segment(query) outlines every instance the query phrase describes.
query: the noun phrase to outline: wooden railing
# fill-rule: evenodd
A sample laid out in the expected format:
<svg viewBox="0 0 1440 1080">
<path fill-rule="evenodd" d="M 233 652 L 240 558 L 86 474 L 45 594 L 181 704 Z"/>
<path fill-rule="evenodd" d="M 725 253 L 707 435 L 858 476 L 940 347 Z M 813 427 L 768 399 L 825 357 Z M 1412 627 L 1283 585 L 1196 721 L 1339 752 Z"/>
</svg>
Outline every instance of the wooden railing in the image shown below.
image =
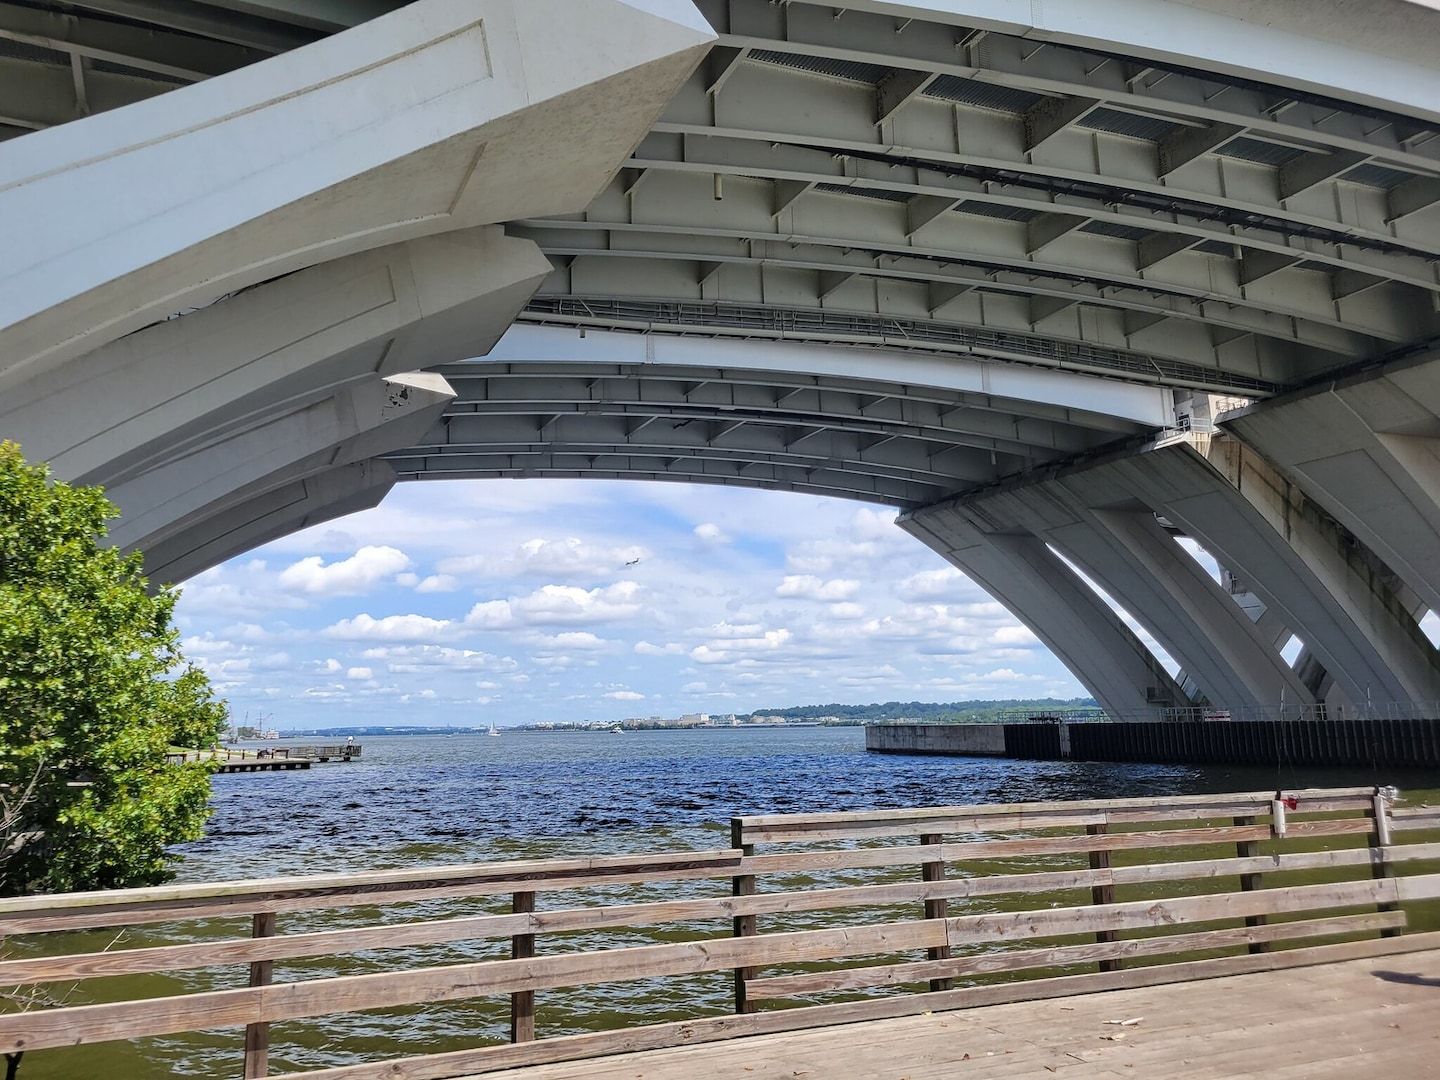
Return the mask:
<svg viewBox="0 0 1440 1080">
<path fill-rule="evenodd" d="M 248 965 L 249 986 L 0 1015 L 0 1052 L 10 1053 L 225 1027 L 244 1028 L 245 1076 L 266 1076 L 270 1024 L 332 1014 L 494 996 L 510 998 L 512 1043 L 308 1073 L 331 1080 L 435 1080 L 521 1065 L 861 1020 L 1280 968 L 1440 946 L 1440 933 L 1390 937 L 1407 927 L 1406 903 L 1440 898 L 1440 874 L 1414 873 L 1416 863 L 1440 858 L 1440 843 L 1406 842 L 1406 833 L 1440 829 L 1440 809 L 1395 809 L 1383 790 L 1354 789 L 736 818 L 729 850 L 501 863 L 0 900 L 0 932 L 7 936 L 245 917 L 252 936 L 0 961 L 0 986 L 32 986 L 225 965 Z M 535 995 L 570 986 L 734 972 L 737 1014 L 536 1040 Z M 511 958 L 283 982 L 272 981 L 277 962 L 508 937 Z M 508 912 L 283 934 L 280 925 L 292 913 L 486 896 L 509 898 Z M 557 952 L 553 935 L 570 931 L 665 926 L 665 942 Z M 545 907 L 545 900 L 600 888 L 606 903 Z M 620 886 L 644 886 L 643 898 L 609 903 Z M 874 989 L 907 985 L 929 992 L 876 997 Z M 1323 883 L 1291 884 L 1296 872 L 1323 872 Z M 779 999 L 810 1001 L 799 1008 L 760 1009 Z M 721 936 L 702 936 L 693 925 L 708 919 Z M 657 886 L 690 894 L 652 899 Z"/>
</svg>

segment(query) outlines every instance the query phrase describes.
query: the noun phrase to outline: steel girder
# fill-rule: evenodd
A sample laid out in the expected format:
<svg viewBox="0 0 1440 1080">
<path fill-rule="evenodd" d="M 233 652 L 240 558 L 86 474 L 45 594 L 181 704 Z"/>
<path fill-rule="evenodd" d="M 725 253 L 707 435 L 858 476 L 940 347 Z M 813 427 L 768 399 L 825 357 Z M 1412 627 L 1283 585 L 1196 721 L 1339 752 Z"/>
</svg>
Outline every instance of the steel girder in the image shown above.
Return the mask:
<svg viewBox="0 0 1440 1080">
<path fill-rule="evenodd" d="M 446 476 L 615 475 L 675 479 L 704 478 L 710 482 L 816 492 L 901 506 L 918 506 L 966 487 L 1100 446 L 1142 427 L 1114 419 L 1045 418 L 1027 413 L 1064 413 L 1057 408 L 1016 402 L 1012 412 L 993 399 L 882 382 L 699 368 L 474 363 L 445 367 L 458 393 L 442 421 L 417 446 L 385 457 L 403 480 Z"/>
</svg>

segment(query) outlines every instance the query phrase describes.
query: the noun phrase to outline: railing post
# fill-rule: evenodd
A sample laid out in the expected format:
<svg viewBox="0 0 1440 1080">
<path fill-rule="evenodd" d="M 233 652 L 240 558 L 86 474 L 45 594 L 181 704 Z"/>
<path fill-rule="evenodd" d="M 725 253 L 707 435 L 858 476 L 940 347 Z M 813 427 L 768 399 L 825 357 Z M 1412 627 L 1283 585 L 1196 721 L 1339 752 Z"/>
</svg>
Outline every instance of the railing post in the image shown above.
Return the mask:
<svg viewBox="0 0 1440 1080">
<path fill-rule="evenodd" d="M 945 868 L 942 860 L 921 862 L 922 882 L 931 882 L 945 880 Z M 944 898 L 924 900 L 924 914 L 926 919 L 945 919 L 947 915 L 948 905 Z M 952 953 L 948 945 L 930 947 L 927 951 L 927 958 L 931 960 L 949 959 Z M 941 991 L 951 989 L 954 981 L 946 977 L 929 980 L 930 991 Z M 940 834 L 922 834 L 920 840 L 921 844 L 938 846 L 942 844 L 943 838 Z"/>
<path fill-rule="evenodd" d="M 1372 878 L 1381 879 L 1393 876 L 1393 868 L 1389 862 L 1388 848 L 1393 842 L 1389 812 L 1390 800 L 1387 791 L 1378 787 L 1372 800 L 1371 815 L 1374 822 L 1374 829 L 1371 835 L 1378 858 L 1372 861 Z M 1389 902 L 1378 905 L 1377 910 L 1381 912 L 1391 912 L 1399 910 L 1399 903 Z M 1381 937 L 1395 937 L 1401 934 L 1400 928 L 1381 930 Z"/>
<path fill-rule="evenodd" d="M 1250 858 L 1260 854 L 1260 842 L 1251 840 L 1236 842 L 1236 855 L 1241 858 Z M 1245 892 L 1262 889 L 1262 873 L 1240 874 L 1240 888 Z M 1270 951 L 1270 942 L 1259 941 L 1249 943 L 1248 952 L 1254 954 Z M 1238 816 L 1233 819 L 1233 824 L 1238 827 L 1254 826 L 1258 820 L 1253 816 Z M 1267 920 L 1265 915 L 1246 916 L 1245 923 L 1246 927 L 1256 927 L 1265 925 Z"/>
<path fill-rule="evenodd" d="M 535 1040 L 535 991 L 522 991 L 511 994 L 511 1025 L 510 1038 L 511 1044 Z M 531 934 L 512 935 L 511 950 L 512 959 L 532 958 L 535 954 L 535 936 Z M 518 914 L 534 913 L 536 896 L 535 892 L 517 892 L 513 895 L 512 912 Z"/>
<path fill-rule="evenodd" d="M 1112 883 L 1092 886 L 1092 903 L 1096 905 L 1110 904 L 1114 902 L 1114 888 Z M 1091 850 L 1087 853 L 1090 870 L 1108 870 L 1111 864 L 1109 851 L 1105 850 Z M 1113 942 L 1118 940 L 1118 931 L 1096 931 L 1096 943 Z M 1106 835 L 1109 827 L 1103 823 L 1086 825 L 1087 835 L 1094 836 Z M 1099 961 L 1099 968 L 1102 972 L 1120 970 L 1122 965 L 1119 959 Z"/>
<path fill-rule="evenodd" d="M 268 1077 L 269 1025 L 266 1021 L 247 1025 L 245 1032 L 245 1046 L 244 1078 L 248 1079 Z M 252 939 L 274 936 L 276 932 L 276 913 L 266 912 L 252 915 Z M 273 976 L 273 961 L 257 961 L 250 964 L 249 984 L 252 988 L 271 984 Z"/>
<path fill-rule="evenodd" d="M 753 1005 L 746 998 L 746 982 L 755 976 L 755 967 L 737 967 L 734 974 L 735 1008 L 737 1015 L 756 1011 Z M 756 936 L 757 932 L 757 917 L 753 915 L 737 915 L 732 918 L 733 936 L 738 937 Z M 743 858 L 754 854 L 754 846 L 744 843 L 744 833 L 743 820 L 732 817 L 731 828 L 731 846 L 741 851 Z M 754 875 L 737 875 L 732 878 L 732 896 L 737 897 L 753 895 L 756 890 L 756 879 Z"/>
</svg>

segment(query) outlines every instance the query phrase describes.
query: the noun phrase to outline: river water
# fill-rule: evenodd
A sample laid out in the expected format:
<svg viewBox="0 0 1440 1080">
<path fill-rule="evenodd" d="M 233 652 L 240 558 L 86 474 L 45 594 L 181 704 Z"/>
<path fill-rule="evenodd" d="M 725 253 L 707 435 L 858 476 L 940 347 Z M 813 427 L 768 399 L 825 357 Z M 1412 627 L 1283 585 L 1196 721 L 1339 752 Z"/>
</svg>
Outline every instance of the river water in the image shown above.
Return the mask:
<svg viewBox="0 0 1440 1080">
<path fill-rule="evenodd" d="M 361 759 L 294 772 L 216 776 L 213 814 L 206 839 L 181 847 L 180 881 L 202 881 L 610 852 L 654 852 L 727 847 L 731 815 L 975 803 L 1120 797 L 1327 785 L 1398 783 L 1411 797 L 1439 801 L 1440 776 L 1359 770 L 1311 770 L 1021 761 L 866 754 L 858 727 L 603 733 L 504 733 L 500 736 L 367 737 Z M 272 1071 L 297 1071 L 370 1058 L 456 1049 L 505 1036 L 507 1003 L 489 999 L 276 1025 L 272 1038 Z M 227 1031 L 27 1055 L 21 1080 L 145 1080 L 174 1076 L 238 1076 L 239 1033 Z M 726 1011 L 729 1002 L 729 975 L 540 994 L 538 1020 L 541 1036 Z M 509 943 L 479 942 L 277 965 L 277 981 L 500 957 Z M 504 910 L 501 897 L 366 911 L 281 915 L 281 933 Z M 90 981 L 77 989 L 73 1003 L 244 985 L 245 972 L 232 968 L 165 976 Z M 104 947 L 113 935 L 96 932 L 14 941 L 12 956 Z M 126 947 L 249 933 L 248 926 L 232 920 L 196 927 L 190 937 L 176 937 L 173 929 L 130 931 Z M 559 949 L 664 941 L 684 928 L 568 936 Z M 683 896 L 687 888 L 715 892 L 715 883 L 686 883 L 657 896 Z"/>
</svg>

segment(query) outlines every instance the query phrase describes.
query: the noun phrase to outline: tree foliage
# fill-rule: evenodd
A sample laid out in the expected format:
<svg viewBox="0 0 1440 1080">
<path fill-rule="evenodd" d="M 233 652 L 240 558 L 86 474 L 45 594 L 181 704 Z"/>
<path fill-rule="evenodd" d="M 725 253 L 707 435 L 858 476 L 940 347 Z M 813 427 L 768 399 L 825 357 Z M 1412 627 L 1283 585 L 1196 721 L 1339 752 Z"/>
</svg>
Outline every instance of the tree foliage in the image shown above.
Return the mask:
<svg viewBox="0 0 1440 1080">
<path fill-rule="evenodd" d="M 172 621 L 174 593 L 148 593 L 138 554 L 125 555 L 103 544 L 107 520 L 117 512 L 100 490 L 49 481 L 47 468 L 27 465 L 15 443 L 0 443 L 0 783 L 13 796 L 32 786 L 0 840 L 0 896 L 36 890 L 100 889 L 160 883 L 170 876 L 169 844 L 199 838 L 208 812 L 210 764 L 167 764 L 170 747 L 211 747 L 226 721 L 225 705 L 215 699 L 205 674 L 184 661 Z"/>
</svg>

